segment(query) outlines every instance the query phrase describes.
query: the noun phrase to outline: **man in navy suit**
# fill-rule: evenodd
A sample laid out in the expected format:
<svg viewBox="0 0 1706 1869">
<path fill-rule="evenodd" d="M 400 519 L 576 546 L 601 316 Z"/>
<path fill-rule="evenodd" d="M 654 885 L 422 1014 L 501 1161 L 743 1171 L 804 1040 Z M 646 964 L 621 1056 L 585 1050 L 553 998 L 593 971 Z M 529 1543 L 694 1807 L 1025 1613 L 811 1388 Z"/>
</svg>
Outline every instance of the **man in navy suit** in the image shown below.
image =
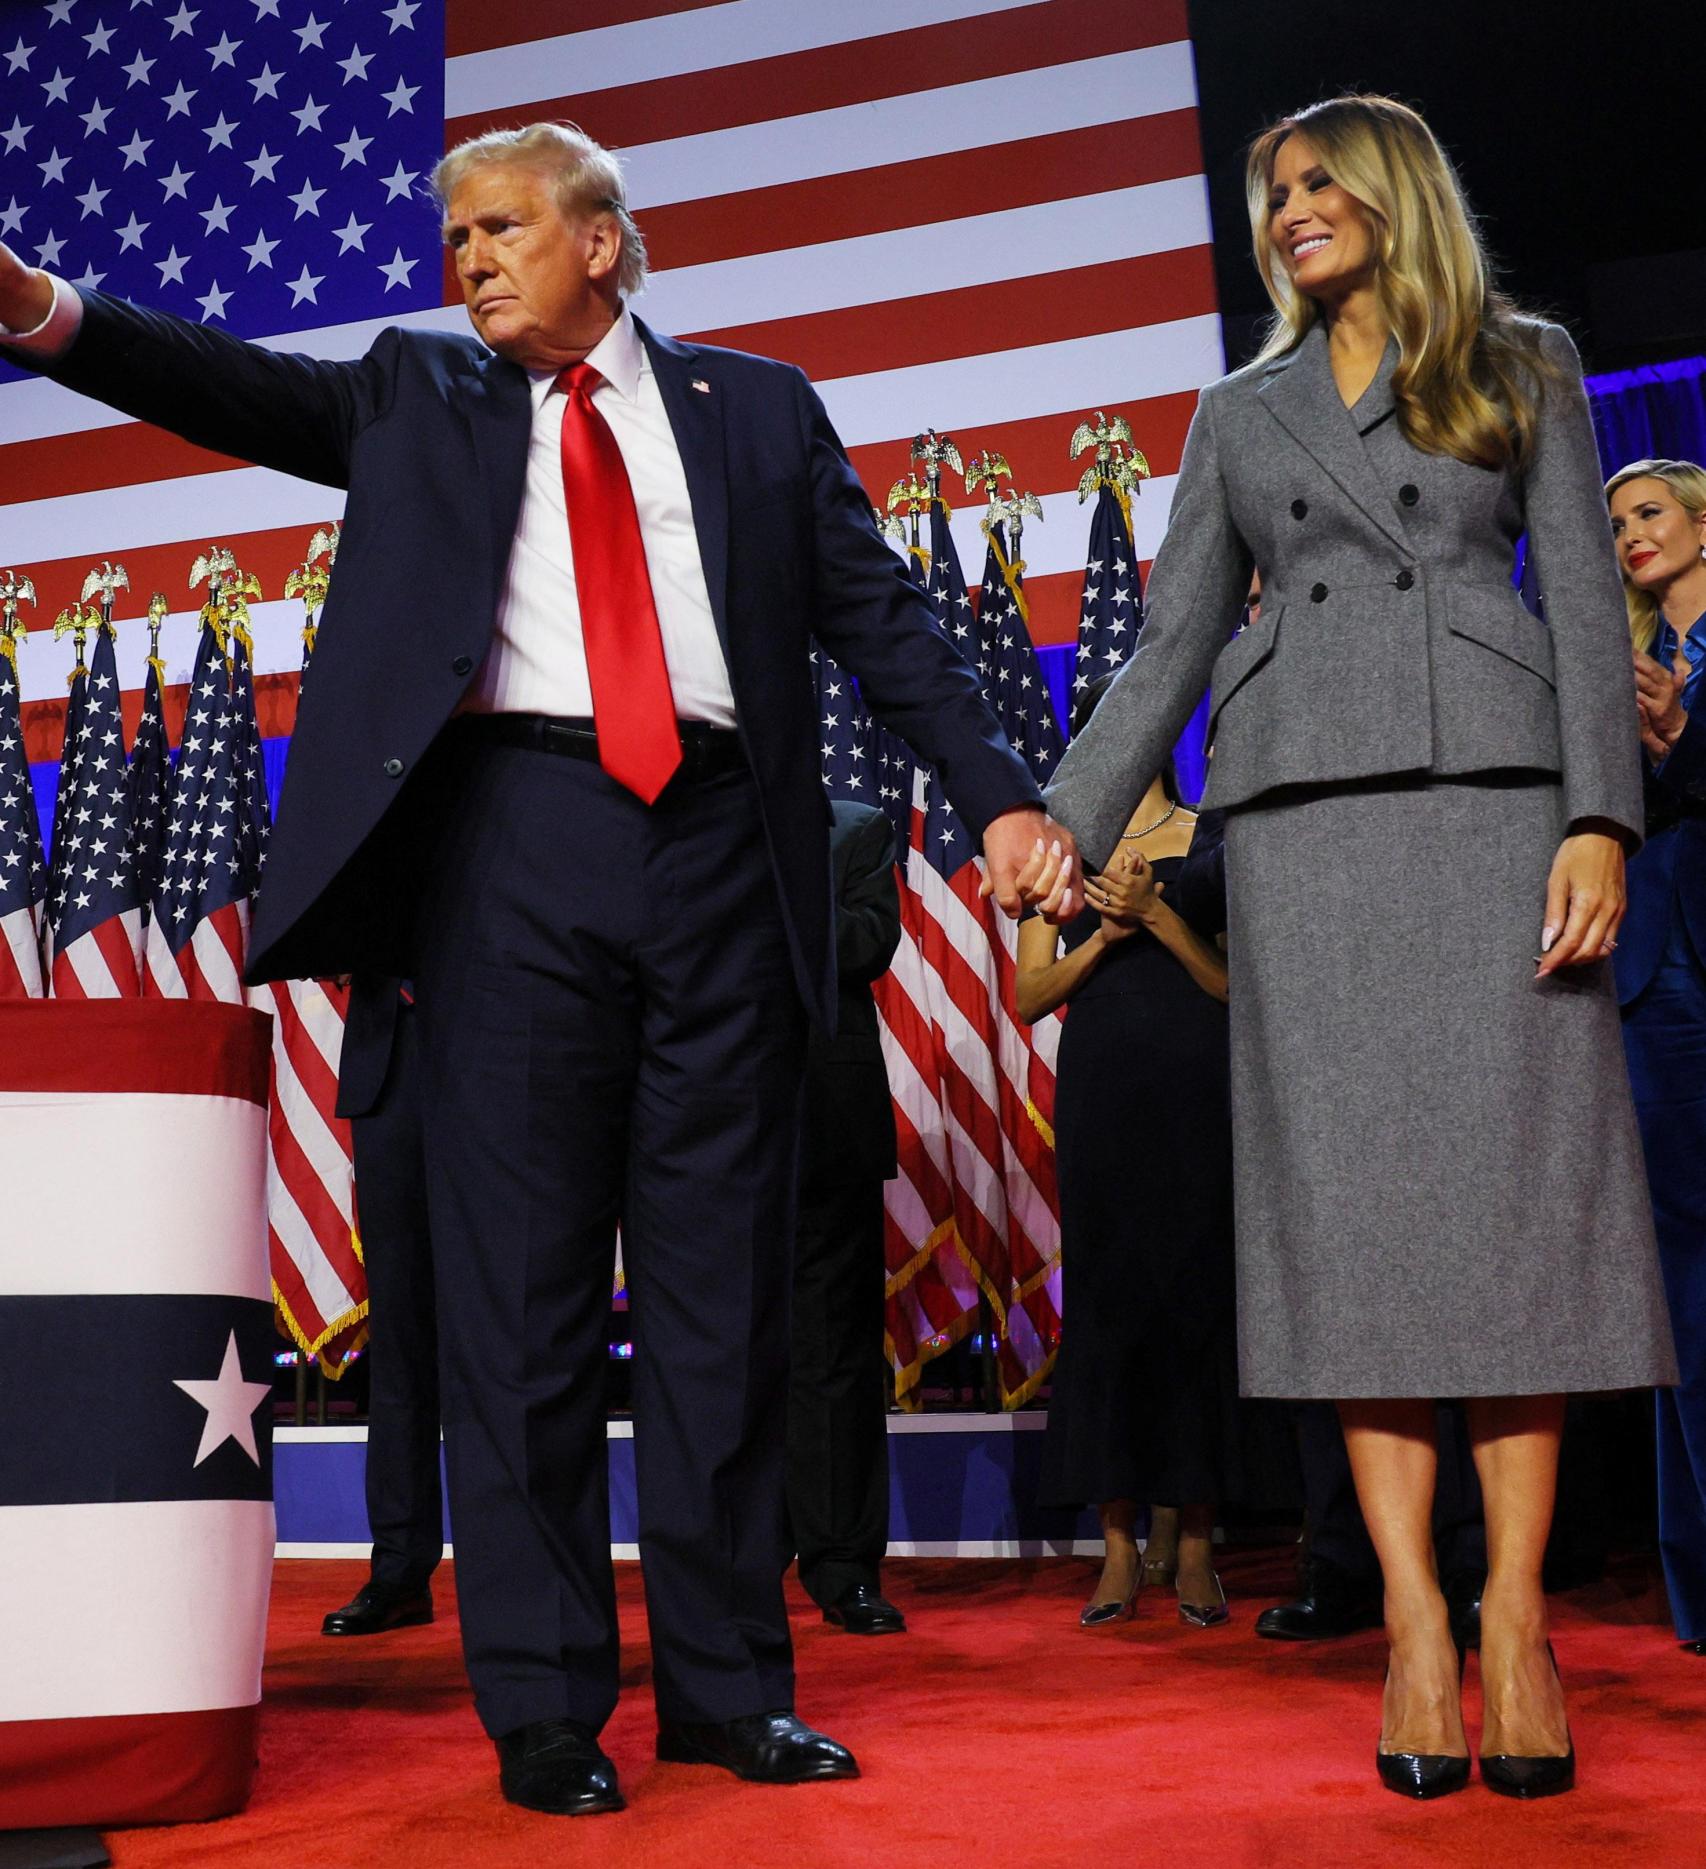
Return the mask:
<svg viewBox="0 0 1706 1869">
<path fill-rule="evenodd" d="M 783 1457 L 796 1118 L 806 1016 L 829 1023 L 836 993 L 829 874 L 807 638 L 815 632 L 890 726 L 937 767 L 955 808 L 981 838 L 994 894 L 1009 914 L 1035 898 L 1056 918 L 1076 911 L 1074 872 L 1058 888 L 1048 848 L 1075 855 L 927 607 L 872 526 L 869 504 L 816 395 L 793 367 L 653 334 L 626 307 L 644 281 L 644 250 L 613 159 L 577 131 L 544 125 L 487 136 L 448 155 L 436 175 L 446 237 L 479 340 L 390 329 L 354 364 L 287 357 L 48 278 L 0 251 L 0 317 L 22 356 L 74 388 L 202 444 L 350 491 L 314 681 L 304 699 L 252 938 L 255 979 L 373 970 L 418 982 L 431 1227 L 446 1342 L 443 1401 L 465 1657 L 508 1798 L 566 1814 L 619 1808 L 616 1773 L 596 1739 L 617 1698 L 618 1644 L 608 1533 L 602 1378 L 614 1232 L 621 1219 L 635 1328 L 635 1444 L 661 1755 L 774 1782 L 853 1775 L 851 1755 L 798 1721 L 784 1595 Z"/>
</svg>

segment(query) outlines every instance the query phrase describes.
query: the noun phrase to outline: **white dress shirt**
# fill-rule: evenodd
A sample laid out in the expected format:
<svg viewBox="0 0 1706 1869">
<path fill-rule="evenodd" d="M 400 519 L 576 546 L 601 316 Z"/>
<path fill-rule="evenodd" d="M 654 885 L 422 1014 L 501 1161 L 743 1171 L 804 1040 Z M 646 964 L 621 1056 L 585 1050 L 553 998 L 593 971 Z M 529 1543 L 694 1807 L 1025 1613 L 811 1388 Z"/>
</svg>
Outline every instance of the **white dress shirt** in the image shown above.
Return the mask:
<svg viewBox="0 0 1706 1869">
<path fill-rule="evenodd" d="M 592 404 L 612 429 L 632 486 L 677 717 L 730 729 L 735 723 L 732 689 L 711 609 L 683 466 L 656 377 L 627 308 L 586 360 L 604 379 L 593 392 Z M 463 704 L 466 711 L 531 712 L 570 717 L 593 715 L 561 466 L 560 441 L 566 398 L 551 372 L 531 373 L 533 416 L 523 500 L 498 607 L 493 643 Z"/>
<path fill-rule="evenodd" d="M 736 725 L 732 689 L 709 601 L 684 469 L 654 371 L 627 307 L 586 360 L 603 377 L 591 400 L 613 432 L 632 486 L 677 717 L 727 729 Z M 555 372 L 530 373 L 533 414 L 524 495 L 498 607 L 493 642 L 461 706 L 465 712 L 530 712 L 573 717 L 593 715 L 561 467 L 560 440 L 566 397 L 555 385 Z M 48 358 L 64 353 L 81 325 L 82 303 L 76 292 L 54 277 L 55 304 L 39 326 L 6 340 L 20 350 Z"/>
</svg>

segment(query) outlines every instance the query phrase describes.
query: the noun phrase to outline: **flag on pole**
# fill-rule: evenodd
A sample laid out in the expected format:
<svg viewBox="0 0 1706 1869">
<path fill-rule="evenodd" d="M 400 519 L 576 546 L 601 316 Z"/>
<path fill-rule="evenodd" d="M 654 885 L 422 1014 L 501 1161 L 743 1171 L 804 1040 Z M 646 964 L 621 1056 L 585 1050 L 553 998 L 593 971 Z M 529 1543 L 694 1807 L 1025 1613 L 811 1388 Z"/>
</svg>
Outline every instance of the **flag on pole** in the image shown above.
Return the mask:
<svg viewBox="0 0 1706 1869">
<path fill-rule="evenodd" d="M 43 907 L 47 886 L 34 793 L 23 743 L 17 663 L 17 602 L 35 602 L 33 586 L 8 571 L 0 587 L 4 602 L 4 622 L 0 629 L 0 999 L 41 997 L 45 991 L 41 943 Z"/>
<path fill-rule="evenodd" d="M 1003 1400 L 1012 1407 L 1028 1397 L 1045 1377 L 1054 1343 L 1042 1341 L 1013 1298 L 1044 1279 L 1058 1256 L 1058 1222 L 1052 1206 L 1052 1169 L 1041 1165 L 1047 1147 L 1029 1112 L 1028 1041 L 1011 1016 L 1010 953 L 1000 911 L 980 895 L 983 871 L 974 839 L 931 774 L 917 771 L 905 877 L 915 904 L 919 1005 L 929 1022 L 937 1097 L 942 1119 L 954 1251 L 988 1302 L 999 1331 L 997 1364 Z M 931 434 L 915 443 L 932 486 L 928 594 L 943 633 L 994 681 L 996 665 L 980 632 L 939 491 L 940 464 L 960 465 L 948 438 Z M 953 1327 L 962 1335 L 968 1321 L 961 1312 Z"/>
<path fill-rule="evenodd" d="M 145 920 L 150 919 L 164 859 L 173 779 L 162 692 L 164 665 L 156 652 L 151 652 L 145 680 L 142 709 L 128 769 L 128 794 L 138 890 Z"/>
<path fill-rule="evenodd" d="M 47 904 L 52 935 L 51 992 L 58 998 L 134 997 L 140 995 L 141 906 L 131 828 L 120 693 L 112 626 L 96 610 L 89 612 L 96 644 L 83 682 L 75 748 L 68 747 L 61 771 L 70 768 L 71 784 L 61 786 L 60 814 L 54 826 L 54 847 L 61 860 L 57 885 Z"/>
<path fill-rule="evenodd" d="M 147 938 L 147 992 L 161 997 L 245 1003 L 242 980 L 255 876 L 244 857 L 239 824 L 244 803 L 242 727 L 217 620 L 208 617 L 192 675 L 158 883 Z"/>
<path fill-rule="evenodd" d="M 1091 682 L 1121 666 L 1131 653 L 1142 619 L 1142 593 L 1137 556 L 1133 547 L 1131 501 L 1150 472 L 1146 457 L 1136 449 L 1129 424 L 1117 413 L 1111 419 L 1098 410 L 1094 421 L 1081 422 L 1071 438 L 1068 451 L 1075 457 L 1093 450 L 1093 459 L 1080 478 L 1078 495 L 1081 504 L 1093 491 L 1096 495 L 1082 589 L 1073 682 L 1074 703 Z"/>
<path fill-rule="evenodd" d="M 267 982 L 249 990 L 249 1002 L 273 1016 L 268 1174 L 269 1243 L 276 1309 L 286 1332 L 334 1378 L 341 1375 L 346 1358 L 367 1339 L 368 1296 L 357 1223 L 350 1125 L 335 1112 L 348 989 L 321 980 Z M 264 886 L 264 864 L 272 825 L 256 706 L 247 598 L 259 590 L 245 589 L 234 602 L 231 624 L 232 703 L 238 747 L 237 837 L 251 892 Z M 305 586 L 298 577 L 324 549 L 335 554 L 337 528 L 315 530 L 307 560 L 286 586 L 305 598 L 304 673 L 312 656 L 318 605 L 327 585 L 323 576 Z"/>
</svg>

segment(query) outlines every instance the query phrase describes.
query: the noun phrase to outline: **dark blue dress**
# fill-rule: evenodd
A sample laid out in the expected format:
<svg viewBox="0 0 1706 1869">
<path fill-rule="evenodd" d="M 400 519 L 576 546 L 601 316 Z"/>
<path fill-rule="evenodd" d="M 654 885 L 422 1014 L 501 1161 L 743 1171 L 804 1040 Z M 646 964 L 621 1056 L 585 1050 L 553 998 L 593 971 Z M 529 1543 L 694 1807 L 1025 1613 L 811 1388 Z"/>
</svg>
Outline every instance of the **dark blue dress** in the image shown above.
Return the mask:
<svg viewBox="0 0 1706 1869">
<path fill-rule="evenodd" d="M 1690 721 L 1662 766 L 1646 771 L 1646 845 L 1628 867 L 1629 904 L 1614 958 L 1626 1049 L 1652 1194 L 1660 1259 L 1675 1335 L 1680 1378 L 1677 1388 L 1657 1390 L 1657 1449 L 1660 1542 L 1675 1629 L 1684 1642 L 1706 1639 L 1706 710 L 1706 621 L 1703 615 L 1684 639 L 1691 668 L 1682 696 Z M 1675 657 L 1676 635 L 1666 624 L 1652 653 L 1667 663 Z"/>
</svg>

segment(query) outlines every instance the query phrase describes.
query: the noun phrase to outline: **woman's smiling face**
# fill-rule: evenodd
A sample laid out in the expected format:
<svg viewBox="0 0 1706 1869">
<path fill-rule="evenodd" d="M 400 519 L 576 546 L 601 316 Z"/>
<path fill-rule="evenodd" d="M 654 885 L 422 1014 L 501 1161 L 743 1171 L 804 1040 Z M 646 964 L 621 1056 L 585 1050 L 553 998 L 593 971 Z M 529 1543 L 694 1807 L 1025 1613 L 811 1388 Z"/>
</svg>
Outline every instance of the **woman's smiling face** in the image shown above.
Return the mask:
<svg viewBox="0 0 1706 1869">
<path fill-rule="evenodd" d="M 1336 299 L 1371 282 L 1377 260 L 1374 224 L 1364 205 L 1332 179 L 1303 135 L 1294 132 L 1277 149 L 1269 195 L 1269 238 L 1282 266 L 1300 293 L 1315 299 Z"/>
</svg>

